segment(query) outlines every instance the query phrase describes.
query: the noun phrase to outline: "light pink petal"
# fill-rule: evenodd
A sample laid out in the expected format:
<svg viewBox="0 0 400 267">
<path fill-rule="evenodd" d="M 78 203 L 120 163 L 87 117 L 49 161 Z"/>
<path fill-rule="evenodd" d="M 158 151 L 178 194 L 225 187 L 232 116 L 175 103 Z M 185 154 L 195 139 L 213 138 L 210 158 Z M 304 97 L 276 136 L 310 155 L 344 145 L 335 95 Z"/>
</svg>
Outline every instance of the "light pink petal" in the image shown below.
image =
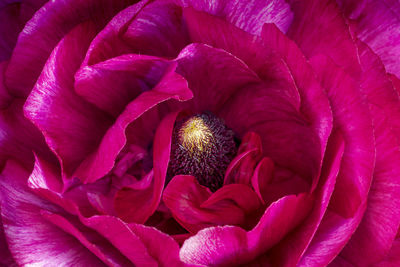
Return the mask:
<svg viewBox="0 0 400 267">
<path fill-rule="evenodd" d="M 247 232 L 241 228 L 232 226 L 216 227 L 207 228 L 199 232 L 185 241 L 181 249 L 180 254 L 181 260 L 187 263 L 198 264 L 202 264 L 208 266 L 228 266 L 247 263 L 265 252 L 279 241 L 303 220 L 310 210 L 312 206 L 312 200 L 306 193 L 298 196 L 287 196 L 272 204 L 265 212 L 260 221 L 251 231 Z"/>
<path fill-rule="evenodd" d="M 294 20 L 287 34 L 292 39 L 296 42 L 308 58 L 318 54 L 323 54 L 332 58 L 336 64 L 345 68 L 351 75 L 360 75 L 360 67 L 356 55 L 357 52 L 349 31 L 341 12 L 339 8 L 334 0 L 290 0 L 289 2 L 294 14 Z"/>
<path fill-rule="evenodd" d="M 86 1 L 78 0 L 72 1 L 50 1 L 41 8 L 26 25 L 19 37 L 8 67 L 6 74 L 6 85 L 14 95 L 22 96 L 26 97 L 29 93 L 38 78 L 49 55 L 59 41 L 73 28 L 83 22 L 88 21 L 92 21 L 96 26 L 96 31 L 102 29 L 109 19 L 122 9 L 128 5 L 131 1 L 123 0 L 112 1 L 102 0 L 93 0 Z"/>
<path fill-rule="evenodd" d="M 248 186 L 237 184 L 227 185 L 221 188 L 212 194 L 208 188 L 200 185 L 193 176 L 181 175 L 174 177 L 169 183 L 163 193 L 163 200 L 166 205 L 171 211 L 175 219 L 184 227 L 189 231 L 194 233 L 208 226 L 223 225 L 241 225 L 247 227 L 253 223 L 254 217 L 252 213 L 258 210 L 260 203 L 256 194 Z"/>
<path fill-rule="evenodd" d="M 1 207 L 2 217 L 5 235 L 8 241 L 9 248 L 14 258 L 19 265 L 40 265 L 63 266 L 77 266 L 82 265 L 103 266 L 103 263 L 77 240 L 57 227 L 45 220 L 40 213 L 41 209 L 57 212 L 60 210 L 54 206 L 30 193 L 24 185 L 28 174 L 21 166 L 9 160 L 0 178 L 2 200 Z"/>
<path fill-rule="evenodd" d="M 216 0 L 210 1 L 201 0 L 203 1 L 185 0 L 179 0 L 175 1 L 186 7 L 192 7 L 198 10 L 223 18 L 232 24 L 247 32 L 254 34 L 260 34 L 262 27 L 264 23 L 274 23 L 284 32 L 286 32 L 292 21 L 293 15 L 288 4 L 282 0 L 274 0 L 266 2 L 262 2 L 254 0 L 243 2 L 238 0 L 230 1 L 220 1 Z"/>
<path fill-rule="evenodd" d="M 130 124 L 148 112 L 157 107 L 159 104 L 172 99 L 180 101 L 186 101 L 194 96 L 188 87 L 186 80 L 172 70 L 165 75 L 162 80 L 158 83 L 156 87 L 149 91 L 143 93 L 131 102 L 128 105 L 112 126 L 108 129 L 96 151 L 86 158 L 75 173 L 75 176 L 82 178 L 87 182 L 92 182 L 100 178 L 109 172 L 112 168 L 116 157 L 126 143 L 127 137 L 124 132 Z M 159 174 L 155 170 L 155 175 Z M 138 130 L 136 131 L 143 132 Z"/>
<path fill-rule="evenodd" d="M 361 87 L 367 98 L 370 108 L 373 121 L 376 144 L 376 163 L 374 175 L 371 187 L 368 196 L 368 204 L 366 212 L 363 219 L 352 238 L 340 255 L 352 264 L 370 265 L 381 260 L 389 251 L 396 236 L 400 223 L 400 152 L 398 148 L 400 145 L 399 137 L 400 131 L 400 100 L 398 95 L 387 75 L 384 67 L 378 56 L 373 53 L 370 48 L 360 42 L 359 47 L 359 52 L 360 60 L 363 72 L 361 83 Z"/>
<path fill-rule="evenodd" d="M 107 115 L 79 97 L 74 91 L 74 74 L 78 68 L 91 39 L 95 32 L 92 23 L 85 23 L 78 26 L 67 35 L 64 38 L 50 56 L 40 77 L 32 92 L 26 102 L 24 108 L 25 115 L 42 131 L 50 148 L 56 153 L 62 163 L 63 170 L 67 175 L 71 175 L 85 157 L 87 155 L 96 148 L 107 128 L 111 124 L 111 120 Z"/>
<path fill-rule="evenodd" d="M 124 42 L 129 46 L 132 53 L 150 55 L 171 58 L 176 57 L 185 46 L 190 43 L 182 16 L 182 8 L 167 1 L 155 1 L 147 5 L 136 15 L 130 23 L 126 25 L 121 37 Z"/>
<path fill-rule="evenodd" d="M 168 72 L 174 69 L 173 63 L 164 59 L 154 57 L 137 55 L 123 55 L 97 64 L 81 68 L 75 75 L 75 89 L 78 94 L 101 109 L 116 117 L 123 111 L 127 104 L 136 98 L 142 92 L 152 89 L 162 78 Z"/>
<path fill-rule="evenodd" d="M 237 156 L 232 160 L 227 169 L 225 175 L 224 180 L 224 184 L 231 184 L 235 183 L 246 184 L 250 184 L 251 177 L 253 176 L 253 172 L 258 162 L 262 157 L 262 146 L 260 137 L 257 133 L 249 132 L 242 138 L 241 143 L 238 149 Z"/>
<path fill-rule="evenodd" d="M 400 25 L 400 3 L 397 1 L 386 1 L 391 3 L 385 3 L 385 1 L 375 0 L 369 0 L 366 4 L 359 17 L 352 21 L 353 30 L 357 38 L 358 38 L 370 46 L 375 53 L 380 57 L 384 64 L 387 71 L 392 73 L 400 77 L 400 65 L 399 61 L 400 53 L 400 33 L 399 29 Z"/>
</svg>

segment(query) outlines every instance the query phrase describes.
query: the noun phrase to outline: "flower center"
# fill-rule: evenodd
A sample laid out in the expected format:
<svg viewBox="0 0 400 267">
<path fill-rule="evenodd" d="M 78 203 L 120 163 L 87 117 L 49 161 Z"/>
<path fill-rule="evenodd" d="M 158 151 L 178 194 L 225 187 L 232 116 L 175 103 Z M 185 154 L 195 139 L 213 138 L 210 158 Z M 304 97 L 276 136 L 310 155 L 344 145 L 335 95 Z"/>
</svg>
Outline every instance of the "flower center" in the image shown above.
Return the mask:
<svg viewBox="0 0 400 267">
<path fill-rule="evenodd" d="M 222 120 L 209 113 L 202 113 L 185 119 L 176 123 L 174 130 L 170 165 L 169 163 L 168 175 L 169 179 L 176 175 L 191 175 L 195 176 L 201 185 L 209 187 L 213 192 L 222 186 L 226 169 L 236 153 L 237 147 L 234 137 L 234 132 L 226 126 Z"/>
</svg>

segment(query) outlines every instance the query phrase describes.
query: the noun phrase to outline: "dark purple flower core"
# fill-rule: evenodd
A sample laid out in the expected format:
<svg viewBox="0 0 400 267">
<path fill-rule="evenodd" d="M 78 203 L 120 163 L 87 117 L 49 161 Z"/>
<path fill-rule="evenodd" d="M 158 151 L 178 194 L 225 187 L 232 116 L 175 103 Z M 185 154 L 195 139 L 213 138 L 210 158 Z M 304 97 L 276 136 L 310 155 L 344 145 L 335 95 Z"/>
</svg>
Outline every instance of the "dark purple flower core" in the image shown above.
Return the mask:
<svg viewBox="0 0 400 267">
<path fill-rule="evenodd" d="M 168 177 L 171 178 L 176 175 L 194 175 L 201 185 L 209 187 L 214 192 L 223 185 L 224 175 L 229 164 L 235 156 L 237 149 L 237 145 L 235 141 L 234 132 L 225 125 L 222 119 L 218 118 L 210 113 L 202 113 L 190 117 L 177 122 L 174 127 L 171 157 L 168 172 Z"/>
</svg>

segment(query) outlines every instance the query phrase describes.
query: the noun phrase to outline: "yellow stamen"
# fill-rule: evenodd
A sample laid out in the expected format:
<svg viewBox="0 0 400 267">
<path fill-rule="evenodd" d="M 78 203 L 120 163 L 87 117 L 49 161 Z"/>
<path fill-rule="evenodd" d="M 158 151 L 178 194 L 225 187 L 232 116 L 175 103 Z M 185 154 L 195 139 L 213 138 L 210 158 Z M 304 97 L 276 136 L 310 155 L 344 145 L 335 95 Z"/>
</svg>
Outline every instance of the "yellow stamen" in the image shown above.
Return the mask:
<svg viewBox="0 0 400 267">
<path fill-rule="evenodd" d="M 179 131 L 179 137 L 181 145 L 192 153 L 196 151 L 196 150 L 202 152 L 206 150 L 210 146 L 210 142 L 213 140 L 213 136 L 212 132 L 209 128 L 205 123 L 202 118 L 198 117 L 193 117 L 184 123 L 184 124 Z"/>
</svg>

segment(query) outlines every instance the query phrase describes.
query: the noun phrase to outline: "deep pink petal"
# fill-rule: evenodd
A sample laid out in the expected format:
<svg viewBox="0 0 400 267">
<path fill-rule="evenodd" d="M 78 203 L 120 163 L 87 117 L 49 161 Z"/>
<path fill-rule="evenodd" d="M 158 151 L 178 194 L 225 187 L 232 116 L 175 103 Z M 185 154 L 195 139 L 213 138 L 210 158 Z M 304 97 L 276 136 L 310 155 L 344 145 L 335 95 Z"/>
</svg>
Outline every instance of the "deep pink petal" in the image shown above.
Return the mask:
<svg viewBox="0 0 400 267">
<path fill-rule="evenodd" d="M 193 92 L 194 96 L 193 100 L 185 103 L 185 106 L 194 112 L 212 111 L 213 113 L 217 113 L 225 102 L 238 90 L 258 81 L 259 80 L 253 71 L 248 68 L 245 64 L 230 54 L 222 50 L 213 48 L 203 44 L 192 44 L 183 49 L 177 59 L 178 65 L 177 72 L 183 76 L 188 81 L 189 87 Z"/>
<path fill-rule="evenodd" d="M 370 46 L 375 53 L 380 57 L 384 64 L 387 71 L 392 73 L 400 77 L 400 66 L 398 58 L 400 57 L 400 33 L 399 29 L 400 25 L 400 14 L 398 13 L 400 9 L 400 3 L 397 1 L 393 1 L 389 4 L 384 1 L 375 0 L 367 1 L 359 17 L 352 21 L 353 30 L 358 38 Z"/>
<path fill-rule="evenodd" d="M 358 17 L 366 6 L 367 0 L 335 0 L 343 11 L 346 16 L 352 19 L 354 19 Z"/>
<path fill-rule="evenodd" d="M 64 36 L 67 33 L 76 26 L 85 21 L 92 21 L 96 27 L 96 32 L 103 28 L 110 18 L 131 2 L 126 0 L 108 1 L 89 0 L 89 1 L 74 0 L 72 1 L 50 1 L 41 8 L 26 25 L 19 37 L 8 67 L 6 74 L 6 83 L 13 95 L 26 97 L 34 85 L 49 55 L 56 45 Z"/>
<path fill-rule="evenodd" d="M 353 75 L 360 75 L 360 69 L 356 55 L 357 51 L 352 39 L 347 25 L 338 6 L 334 0 L 308 0 L 304 1 L 298 0 L 290 0 L 290 5 L 294 13 L 294 20 L 288 32 L 288 36 L 296 42 L 308 58 L 320 54 L 326 55 L 332 58 L 336 64 L 344 67 L 347 71 Z"/>
<path fill-rule="evenodd" d="M 214 1 L 210 2 L 204 0 L 200 1 L 188 0 L 176 0 L 182 5 L 186 7 L 192 7 L 198 10 L 223 18 L 232 24 L 242 29 L 243 30 L 253 34 L 259 34 L 264 23 L 274 23 L 284 32 L 286 32 L 292 21 L 293 15 L 288 4 L 282 0 L 274 0 L 267 2 L 262 2 L 254 0 L 243 2 L 238 0 L 232 1 Z"/>
<path fill-rule="evenodd" d="M 124 132 L 130 124 L 148 112 L 157 107 L 159 104 L 171 99 L 182 101 L 186 101 L 194 96 L 188 87 L 186 80 L 172 69 L 162 79 L 153 90 L 145 92 L 129 103 L 121 115 L 117 119 L 104 136 L 97 150 L 93 153 L 83 162 L 75 173 L 75 176 L 82 178 L 87 182 L 92 182 L 100 178 L 109 172 L 112 168 L 116 157 L 126 143 L 127 138 Z"/>
<path fill-rule="evenodd" d="M 227 169 L 225 175 L 224 180 L 224 184 L 240 183 L 241 184 L 250 184 L 251 178 L 253 176 L 253 172 L 258 162 L 262 156 L 262 146 L 260 137 L 257 133 L 250 132 L 244 136 L 238 149 L 237 156 L 232 160 Z"/>
<path fill-rule="evenodd" d="M 180 256 L 183 261 L 187 263 L 202 264 L 208 266 L 229 266 L 249 262 L 265 252 L 279 241 L 305 218 L 312 206 L 312 200 L 306 193 L 298 196 L 287 196 L 272 204 L 266 211 L 258 224 L 251 231 L 247 232 L 241 228 L 230 226 L 206 228 L 184 242 L 180 252 Z"/>
<path fill-rule="evenodd" d="M 4 72 L 7 66 L 8 62 L 9 61 L 2 61 L 4 62 L 0 62 L 0 109 L 3 109 L 10 105 L 13 99 L 13 98 L 8 92 L 4 83 Z"/>
<path fill-rule="evenodd" d="M 370 107 L 374 128 L 374 133 L 376 141 L 376 164 L 372 184 L 368 196 L 368 204 L 366 212 L 361 223 L 350 241 L 340 255 L 352 264 L 370 265 L 381 260 L 389 251 L 396 236 L 400 223 L 400 151 L 397 149 L 400 145 L 399 137 L 400 131 L 400 100 L 398 95 L 387 75 L 384 67 L 378 56 L 373 53 L 370 48 L 359 42 L 359 52 L 360 60 L 363 72 L 361 83 L 361 89 L 366 96 Z"/>
<path fill-rule="evenodd" d="M 23 265 L 31 264 L 60 266 L 65 265 L 88 265 L 103 266 L 102 262 L 81 244 L 78 240 L 66 233 L 44 219 L 40 213 L 41 208 L 42 209 L 58 212 L 59 209 L 45 201 L 28 192 L 25 183 L 28 174 L 21 166 L 9 160 L 2 174 L 1 181 L 2 208 L 1 208 L 3 224 L 10 251 L 18 264 Z"/>
<path fill-rule="evenodd" d="M 238 184 L 226 185 L 212 194 L 208 188 L 200 185 L 194 176 L 180 175 L 173 178 L 169 183 L 163 193 L 163 200 L 166 205 L 171 211 L 175 219 L 184 227 L 191 232 L 196 232 L 208 226 L 221 225 L 239 225 L 246 226 L 252 223 L 251 213 L 258 209 L 260 203 L 256 194 L 247 186 Z"/>
<path fill-rule="evenodd" d="M 400 262 L 400 240 L 398 239 L 396 239 L 393 243 L 391 249 L 384 259 L 378 263 L 372 266 L 377 267 L 394 267 L 399 266 Z"/>
<path fill-rule="evenodd" d="M 274 164 L 272 160 L 266 157 L 264 157 L 257 165 L 251 178 L 251 183 L 255 191 L 264 205 L 266 202 L 266 198 L 268 185 L 272 179 L 273 177 L 274 168 Z"/>
<path fill-rule="evenodd" d="M 50 57 L 38 81 L 24 106 L 25 115 L 42 131 L 50 148 L 56 153 L 62 163 L 63 170 L 67 175 L 71 175 L 85 157 L 87 155 L 96 148 L 107 128 L 111 124 L 111 120 L 107 115 L 79 97 L 74 91 L 74 74 L 78 68 L 91 39 L 95 32 L 92 23 L 85 23 L 78 26 L 67 35 L 59 44 Z"/>
<path fill-rule="evenodd" d="M 155 1 L 147 5 L 138 13 L 130 23 L 126 25 L 124 31 L 121 35 L 122 40 L 129 46 L 132 53 L 151 55 L 170 58 L 176 57 L 185 46 L 190 43 L 183 19 L 182 18 L 182 8 L 167 1 Z"/>
<path fill-rule="evenodd" d="M 310 243 L 316 232 L 321 222 L 330 201 L 334 188 L 337 176 L 339 172 L 344 150 L 344 140 L 342 134 L 339 132 L 333 132 L 328 143 L 318 188 L 316 191 L 315 204 L 311 212 L 298 228 L 292 233 L 291 233 L 267 254 L 273 263 L 283 266 L 294 266 L 299 262 L 302 255 Z"/>
<path fill-rule="evenodd" d="M 345 147 L 344 157 L 339 174 L 330 206 L 329 207 L 345 217 L 352 216 L 360 206 L 365 203 L 374 170 L 375 154 L 375 145 L 369 108 L 363 99 L 362 95 L 354 80 L 342 69 L 338 68 L 335 64 L 326 57 L 322 56 L 312 58 L 311 62 L 328 94 L 331 103 L 334 116 L 334 127 L 337 127 L 343 134 L 346 146 Z"/>
<path fill-rule="evenodd" d="M 0 220 L 0 265 L 5 266 L 9 266 L 16 265 L 15 261 L 12 256 L 10 251 L 9 250 L 6 238 L 4 233 L 4 229 L 3 224 L 1 218 Z M 0 211 L 1 213 L 1 208 Z"/>
<path fill-rule="evenodd" d="M 127 104 L 136 98 L 142 92 L 152 89 L 162 78 L 169 71 L 173 68 L 173 63 L 164 59 L 153 57 L 137 55 L 123 55 L 97 64 L 83 67 L 75 74 L 75 89 L 78 94 L 101 109 L 106 111 L 113 116 L 117 116 L 123 111 Z"/>
<path fill-rule="evenodd" d="M 0 110 L 0 166 L 2 166 L 7 159 L 13 158 L 18 160 L 23 163 L 25 168 L 31 168 L 34 160 L 32 151 L 36 151 L 41 156 L 53 162 L 56 160 L 46 145 L 43 137 L 39 131 L 34 126 L 31 122 L 24 117 L 22 107 L 24 102 L 20 100 L 15 100 L 9 104 L 7 108 Z"/>
<path fill-rule="evenodd" d="M 127 54 L 132 52 L 130 46 L 124 42 L 122 38 L 122 34 L 128 25 L 143 8 L 150 1 L 146 0 L 143 0 L 139 2 L 128 7 L 124 9 L 113 17 L 109 23 L 99 32 L 93 40 L 89 48 L 83 63 L 82 65 L 83 67 L 95 64 L 120 55 Z"/>
<path fill-rule="evenodd" d="M 366 209 L 367 197 L 374 169 L 375 153 L 371 119 L 367 104 L 363 99 L 357 86 L 351 77 L 326 57 L 320 56 L 312 59 L 311 62 L 319 76 L 325 88 L 330 99 L 335 120 L 334 125 L 342 132 L 345 143 L 345 149 L 335 187 L 330 204 L 313 239 L 300 262 L 300 266 L 325 265 L 332 261 L 344 247 L 359 224 Z"/>
<path fill-rule="evenodd" d="M 10 4 L 0 8 L 0 62 L 4 60 L 8 60 L 10 57 L 17 40 L 18 35 L 22 28 L 22 24 L 19 17 L 20 7 L 20 3 L 13 3 L 15 4 Z"/>
</svg>

